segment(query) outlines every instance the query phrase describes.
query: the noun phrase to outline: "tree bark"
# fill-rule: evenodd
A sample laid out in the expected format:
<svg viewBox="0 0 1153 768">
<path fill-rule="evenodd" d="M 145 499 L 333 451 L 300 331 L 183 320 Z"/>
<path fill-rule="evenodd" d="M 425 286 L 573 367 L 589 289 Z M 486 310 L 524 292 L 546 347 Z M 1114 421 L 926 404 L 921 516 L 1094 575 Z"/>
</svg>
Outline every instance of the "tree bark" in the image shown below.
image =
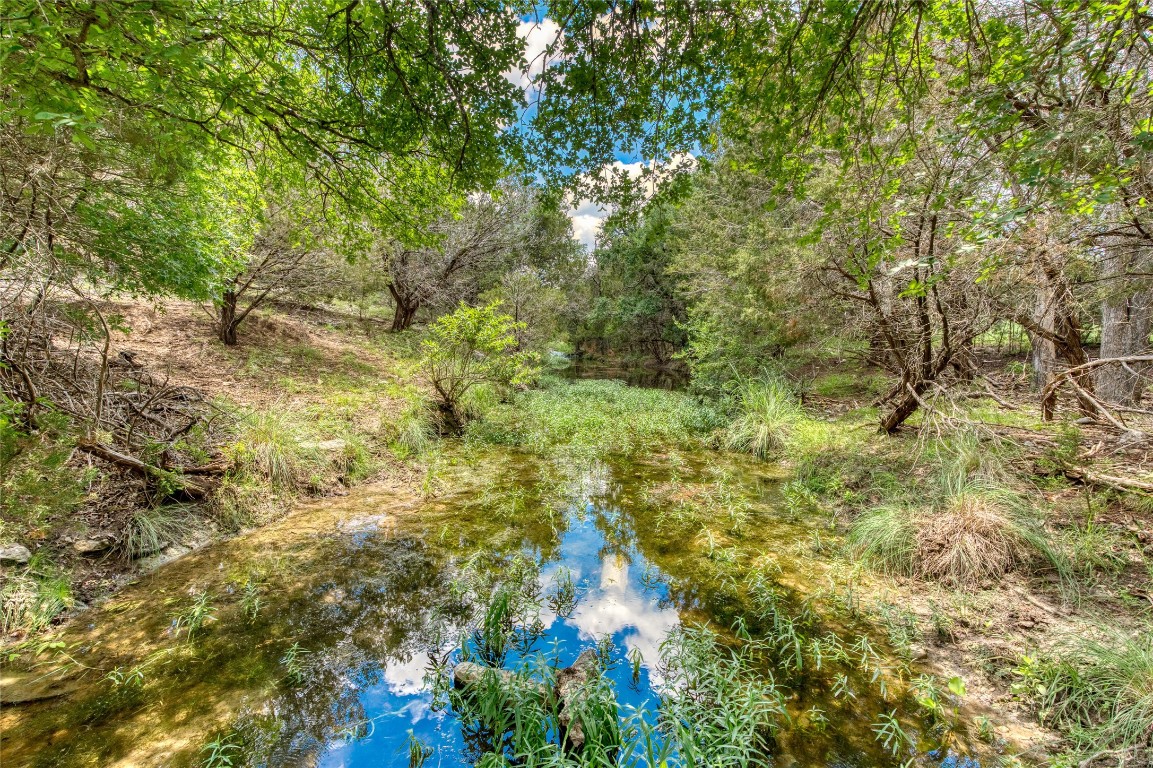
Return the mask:
<svg viewBox="0 0 1153 768">
<path fill-rule="evenodd" d="M 1153 294 L 1147 290 L 1132 290 L 1134 286 L 1128 285 L 1120 294 L 1107 298 L 1102 306 L 1101 358 L 1127 357 L 1141 354 L 1149 349 L 1149 338 L 1153 316 Z M 1139 364 L 1101 366 L 1095 373 L 1096 392 L 1105 402 L 1134 407 L 1139 402 L 1143 393 L 1144 385 Z M 1133 250 L 1123 245 L 1118 245 L 1104 259 L 1104 276 L 1116 278 L 1124 285 L 1126 275 L 1133 266 Z"/>
<path fill-rule="evenodd" d="M 237 333 L 239 322 L 237 315 L 238 295 L 234 290 L 225 290 L 222 295 L 218 319 L 218 339 L 227 346 L 235 346 L 239 342 Z"/>
<path fill-rule="evenodd" d="M 389 284 L 389 290 L 394 300 L 395 306 L 391 332 L 400 332 L 409 328 L 413 323 L 420 305 L 419 301 L 408 297 L 403 293 L 397 290 L 396 286 Z"/>
</svg>

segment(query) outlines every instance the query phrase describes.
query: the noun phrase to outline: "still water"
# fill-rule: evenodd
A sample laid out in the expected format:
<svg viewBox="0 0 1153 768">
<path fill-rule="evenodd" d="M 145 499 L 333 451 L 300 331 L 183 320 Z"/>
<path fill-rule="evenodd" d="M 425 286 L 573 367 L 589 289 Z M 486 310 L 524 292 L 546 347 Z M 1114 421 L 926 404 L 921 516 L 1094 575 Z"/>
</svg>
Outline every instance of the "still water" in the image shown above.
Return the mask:
<svg viewBox="0 0 1153 768">
<path fill-rule="evenodd" d="M 3 709 L 2 765 L 21 766 L 409 766 L 411 745 L 421 742 L 430 750 L 426 766 L 470 766 L 479 760 L 485 744 L 447 702 L 442 684 L 484 613 L 484 597 L 510 579 L 538 598 L 518 620 L 519 639 L 503 661 L 510 669 L 533 657 L 559 668 L 572 664 L 583 649 L 598 648 L 622 713 L 646 707 L 654 724 L 665 682 L 660 646 L 678 627 L 704 624 L 726 638 L 733 623 L 744 618 L 756 633 L 770 630 L 750 612 L 749 590 L 734 583 L 732 573 L 757 572 L 784 606 L 802 607 L 831 578 L 810 545 L 817 524 L 782 512 L 777 478 L 763 464 L 712 455 L 661 455 L 642 461 L 573 464 L 493 451 L 461 450 L 441 457 L 423 493 L 377 487 L 309 505 L 283 520 L 163 566 L 104 605 L 79 617 L 63 634 L 64 647 L 45 651 L 34 671 L 9 670 L 20 678 L 50 676 L 64 696 Z M 753 764 L 811 766 L 889 766 L 915 756 L 920 765 L 970 766 L 964 739 L 952 732 L 945 741 L 916 711 L 896 679 L 911 674 L 875 640 L 871 668 L 827 661 L 820 670 L 767 669 L 788 706 L 768 754 Z M 875 730 L 879 715 L 894 711 L 909 735 L 908 754 L 897 759 L 882 747 Z M 815 635 L 840 635 L 843 649 L 869 636 L 869 628 L 818 617 L 805 625 Z M 189 638 L 190 615 L 203 619 Z"/>
</svg>

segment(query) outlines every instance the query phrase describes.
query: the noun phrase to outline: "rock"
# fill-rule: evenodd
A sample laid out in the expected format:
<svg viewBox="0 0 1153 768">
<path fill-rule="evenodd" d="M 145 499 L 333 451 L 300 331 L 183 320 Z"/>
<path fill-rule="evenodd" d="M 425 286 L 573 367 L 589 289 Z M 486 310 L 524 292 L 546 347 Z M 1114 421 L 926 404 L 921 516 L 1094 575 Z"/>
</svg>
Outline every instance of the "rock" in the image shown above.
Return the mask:
<svg viewBox="0 0 1153 768">
<path fill-rule="evenodd" d="M 920 661 L 925 659 L 929 656 L 927 649 L 922 646 L 916 645 L 911 645 L 909 648 L 911 659 L 915 661 Z"/>
<path fill-rule="evenodd" d="M 0 565 L 22 565 L 28 563 L 31 558 L 31 553 L 28 548 L 22 545 L 13 543 L 14 544 L 0 545 Z"/>
<path fill-rule="evenodd" d="M 73 542 L 73 550 L 79 554 L 90 555 L 106 552 L 115 544 L 114 538 L 109 535 L 104 535 L 95 537 L 78 539 Z"/>
<path fill-rule="evenodd" d="M 189 547 L 174 544 L 165 548 L 158 553 L 147 557 L 142 558 L 136 561 L 138 566 L 144 571 L 150 571 L 175 560 L 192 551 Z"/>
<path fill-rule="evenodd" d="M 484 665 L 466 661 L 457 663 L 453 670 L 454 685 L 459 688 L 475 685 L 483 680 L 486 674 L 491 673 L 496 675 L 502 684 L 507 684 L 514 676 L 512 672 L 501 669 L 495 669 Z"/>
<path fill-rule="evenodd" d="M 330 440 L 316 442 L 316 441 L 301 442 L 299 447 L 309 450 L 317 450 L 319 451 L 333 453 L 345 450 L 347 443 L 344 439 L 334 439 Z"/>
<path fill-rule="evenodd" d="M 580 751 L 586 742 L 581 721 L 573 719 L 572 705 L 584 684 L 597 673 L 598 662 L 595 652 L 587 648 L 578 657 L 572 666 L 561 670 L 557 675 L 556 694 L 560 707 L 559 720 L 563 741 L 567 750 Z"/>
</svg>

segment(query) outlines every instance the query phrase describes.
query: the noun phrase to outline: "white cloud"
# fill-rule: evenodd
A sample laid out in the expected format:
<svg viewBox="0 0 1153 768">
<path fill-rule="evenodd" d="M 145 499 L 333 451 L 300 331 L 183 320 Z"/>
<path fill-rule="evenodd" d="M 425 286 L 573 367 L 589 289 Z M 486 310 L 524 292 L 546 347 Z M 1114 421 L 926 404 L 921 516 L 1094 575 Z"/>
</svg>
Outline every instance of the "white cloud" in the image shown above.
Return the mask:
<svg viewBox="0 0 1153 768">
<path fill-rule="evenodd" d="M 527 70 L 516 69 L 503 74 L 509 81 L 527 91 L 532 85 L 533 79 L 540 75 L 548 64 L 547 49 L 557 41 L 562 33 L 560 26 L 553 20 L 546 18 L 540 21 L 522 21 L 518 23 L 516 34 L 524 41 L 526 58 L 528 65 Z"/>
<path fill-rule="evenodd" d="M 592 251 L 596 244 L 596 239 L 603 225 L 604 219 L 609 215 L 609 211 L 605 208 L 587 200 L 582 200 L 567 212 L 572 223 L 573 231 L 573 237 L 584 245 L 587 251 Z"/>
<path fill-rule="evenodd" d="M 656 165 L 650 162 L 640 161 L 629 163 L 615 161 L 600 171 L 601 178 L 608 181 L 614 176 L 623 176 L 631 180 L 644 179 L 644 191 L 647 198 L 654 194 L 659 183 L 672 173 L 691 170 L 696 164 L 696 158 L 690 154 L 681 153 L 672 156 L 667 162 Z M 598 205 L 587 199 L 583 199 L 576 202 L 567 212 L 573 227 L 573 238 L 581 242 L 589 252 L 594 248 L 605 219 L 613 212 L 609 207 Z"/>
</svg>

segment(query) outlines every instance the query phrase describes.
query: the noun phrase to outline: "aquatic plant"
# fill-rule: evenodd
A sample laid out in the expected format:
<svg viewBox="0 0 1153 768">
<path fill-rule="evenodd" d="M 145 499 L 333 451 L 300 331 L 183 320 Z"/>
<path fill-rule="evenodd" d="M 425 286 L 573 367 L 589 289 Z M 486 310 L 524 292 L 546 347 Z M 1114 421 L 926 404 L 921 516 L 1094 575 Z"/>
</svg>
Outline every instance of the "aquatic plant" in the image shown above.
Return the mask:
<svg viewBox="0 0 1153 768">
<path fill-rule="evenodd" d="M 307 678 L 307 667 L 304 662 L 310 652 L 301 646 L 299 642 L 294 642 L 282 656 L 280 662 L 286 671 L 285 679 L 293 686 L 298 686 L 304 683 Z"/>
<path fill-rule="evenodd" d="M 721 423 L 718 412 L 683 393 L 630 387 L 619 381 L 584 380 L 572 382 L 545 378 L 542 388 L 518 394 L 511 404 L 492 408 L 483 421 L 471 423 L 467 435 L 470 440 L 516 446 L 541 455 L 576 455 L 589 459 L 610 454 L 627 454 L 658 445 L 666 447 L 700 445 L 710 430 Z"/>
<path fill-rule="evenodd" d="M 895 757 L 906 753 L 916 746 L 912 736 L 905 730 L 896 716 L 896 711 L 880 714 L 878 721 L 874 724 L 873 729 L 878 742 Z"/>
<path fill-rule="evenodd" d="M 243 747 L 241 743 L 233 740 L 233 734 L 225 734 L 209 742 L 201 749 L 201 753 L 204 757 L 200 764 L 201 768 L 232 768 L 241 764 L 243 757 Z"/>
<path fill-rule="evenodd" d="M 204 626 L 216 619 L 216 608 L 212 601 L 212 595 L 207 591 L 203 591 L 196 594 L 191 602 L 187 607 L 174 611 L 171 616 L 171 627 L 173 634 L 178 636 L 183 632 L 187 640 L 192 641 Z"/>
<path fill-rule="evenodd" d="M 421 768 L 433 755 L 435 751 L 433 747 L 417 737 L 413 731 L 409 729 L 407 745 L 408 746 L 409 768 Z"/>
<path fill-rule="evenodd" d="M 739 643 L 735 647 L 720 642 L 716 634 L 703 627 L 680 627 L 660 646 L 668 693 L 661 700 L 661 717 L 668 724 L 684 764 L 740 768 L 761 764 L 769 750 L 772 736 L 785 714 L 784 700 L 773 681 L 764 676 L 759 659 L 772 650 L 766 644 L 751 637 L 740 624 L 734 630 Z"/>
<path fill-rule="evenodd" d="M 560 567 L 555 575 L 553 588 L 547 597 L 547 606 L 560 617 L 567 618 L 571 616 L 576 607 L 579 597 L 571 572 L 568 568 Z"/>
</svg>

